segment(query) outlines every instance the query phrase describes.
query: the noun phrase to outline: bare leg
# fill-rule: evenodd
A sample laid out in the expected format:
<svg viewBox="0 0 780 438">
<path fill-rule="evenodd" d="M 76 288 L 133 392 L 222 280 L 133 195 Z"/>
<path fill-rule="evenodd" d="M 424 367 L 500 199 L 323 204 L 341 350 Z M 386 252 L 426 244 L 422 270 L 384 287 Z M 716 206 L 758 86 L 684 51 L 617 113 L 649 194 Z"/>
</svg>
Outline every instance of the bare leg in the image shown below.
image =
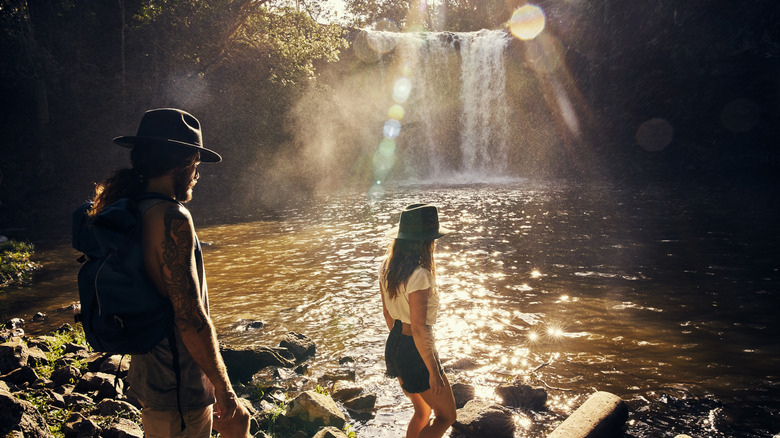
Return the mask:
<svg viewBox="0 0 780 438">
<path fill-rule="evenodd" d="M 431 408 L 423 399 L 420 394 L 409 393 L 404 390 L 404 394 L 412 401 L 414 408 L 414 412 L 407 429 L 406 438 L 418 438 L 421 431 L 426 425 L 428 425 L 431 413 Z M 401 379 L 399 377 L 399 383 L 401 383 Z"/>
<path fill-rule="evenodd" d="M 442 375 L 446 386 L 439 394 L 434 395 L 430 389 L 420 394 L 419 394 L 425 403 L 433 410 L 435 417 L 431 424 L 426 424 L 420 432 L 417 438 L 440 438 L 456 420 L 456 407 L 453 393 L 450 384 L 446 375 Z"/>
</svg>

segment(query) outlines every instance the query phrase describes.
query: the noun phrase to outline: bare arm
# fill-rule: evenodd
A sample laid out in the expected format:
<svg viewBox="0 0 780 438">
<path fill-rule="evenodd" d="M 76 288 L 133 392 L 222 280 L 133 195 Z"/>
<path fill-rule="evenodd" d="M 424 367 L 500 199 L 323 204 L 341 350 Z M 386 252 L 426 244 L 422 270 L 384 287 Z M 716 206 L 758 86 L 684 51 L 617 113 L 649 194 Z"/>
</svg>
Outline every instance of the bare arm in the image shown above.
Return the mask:
<svg viewBox="0 0 780 438">
<path fill-rule="evenodd" d="M 188 351 L 215 387 L 215 394 L 217 399 L 216 412 L 219 420 L 236 423 L 246 422 L 248 428 L 248 413 L 237 401 L 237 397 L 230 383 L 225 365 L 219 352 L 215 329 L 200 297 L 200 284 L 198 280 L 194 251 L 195 247 L 195 237 L 194 226 L 188 212 L 184 208 L 177 205 L 170 205 L 165 209 L 163 217 L 164 231 L 160 243 L 156 248 L 159 262 L 159 272 L 164 290 L 173 304 L 175 324 Z"/>
<path fill-rule="evenodd" d="M 415 291 L 409 294 L 410 307 L 411 329 L 415 345 L 427 368 L 429 373 L 429 383 L 434 394 L 438 394 L 444 386 L 444 381 L 434 356 L 435 347 L 431 327 L 426 325 L 426 320 L 428 303 L 428 299 L 431 292 L 430 288 L 423 290 Z"/>
<path fill-rule="evenodd" d="M 394 320 L 390 314 L 388 310 L 385 302 L 385 298 L 384 289 L 380 281 L 380 293 L 382 300 L 383 311 L 383 315 L 389 330 L 392 330 L 394 324 Z"/>
</svg>

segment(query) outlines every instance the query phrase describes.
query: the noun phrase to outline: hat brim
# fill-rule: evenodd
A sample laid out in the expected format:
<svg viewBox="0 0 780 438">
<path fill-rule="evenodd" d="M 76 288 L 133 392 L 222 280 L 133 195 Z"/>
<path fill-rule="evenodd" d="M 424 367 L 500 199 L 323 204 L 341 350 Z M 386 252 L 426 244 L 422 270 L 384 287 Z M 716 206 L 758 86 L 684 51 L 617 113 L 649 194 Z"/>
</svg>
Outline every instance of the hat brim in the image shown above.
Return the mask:
<svg viewBox="0 0 780 438">
<path fill-rule="evenodd" d="M 164 145 L 189 148 L 200 152 L 200 161 L 206 163 L 214 163 L 221 162 L 222 158 L 217 152 L 198 145 L 167 139 L 156 137 L 122 136 L 113 139 L 114 143 L 122 147 L 131 148 L 140 143 L 149 144 Z"/>
<path fill-rule="evenodd" d="M 420 233 L 400 232 L 400 226 L 396 226 L 387 232 L 386 236 L 391 239 L 414 240 L 418 241 L 435 240 L 455 231 L 440 225 L 438 230 L 434 230 L 426 232 Z"/>
</svg>

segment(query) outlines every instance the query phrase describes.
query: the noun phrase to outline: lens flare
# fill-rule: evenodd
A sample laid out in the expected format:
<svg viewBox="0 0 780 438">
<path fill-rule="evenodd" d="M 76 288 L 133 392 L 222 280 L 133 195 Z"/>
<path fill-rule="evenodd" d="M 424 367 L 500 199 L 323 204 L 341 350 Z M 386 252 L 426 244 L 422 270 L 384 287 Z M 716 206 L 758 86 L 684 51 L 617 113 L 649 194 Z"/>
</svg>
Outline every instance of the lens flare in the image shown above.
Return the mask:
<svg viewBox="0 0 780 438">
<path fill-rule="evenodd" d="M 641 124 L 636 133 L 635 137 L 638 144 L 644 149 L 650 152 L 655 152 L 663 150 L 672 142 L 674 130 L 670 123 L 664 119 L 660 118 L 653 118 Z"/>
<path fill-rule="evenodd" d="M 522 40 L 531 40 L 537 37 L 543 30 L 545 26 L 545 15 L 541 8 L 535 5 L 527 4 L 515 10 L 509 22 L 510 30 L 514 36 Z"/>
<path fill-rule="evenodd" d="M 390 119 L 384 123 L 383 128 L 383 136 L 389 139 L 393 139 L 397 138 L 401 131 L 401 124 L 398 120 L 394 119 Z"/>
<path fill-rule="evenodd" d="M 399 121 L 402 120 L 405 114 L 405 110 L 404 110 L 403 106 L 399 105 L 400 104 L 396 104 L 392 106 L 391 106 L 389 110 L 388 111 L 388 116 L 390 119 L 394 119 Z"/>
<path fill-rule="evenodd" d="M 400 103 L 404 103 L 409 97 L 411 92 L 412 86 L 410 79 L 403 77 L 395 81 L 393 89 L 393 98 L 395 102 Z"/>
</svg>

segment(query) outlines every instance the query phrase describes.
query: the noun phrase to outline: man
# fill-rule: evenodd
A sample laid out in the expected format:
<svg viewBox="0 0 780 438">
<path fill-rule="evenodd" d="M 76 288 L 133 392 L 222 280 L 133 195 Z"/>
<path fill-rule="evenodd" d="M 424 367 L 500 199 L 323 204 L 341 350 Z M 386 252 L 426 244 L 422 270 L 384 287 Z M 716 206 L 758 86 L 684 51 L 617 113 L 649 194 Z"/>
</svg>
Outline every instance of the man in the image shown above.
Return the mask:
<svg viewBox="0 0 780 438">
<path fill-rule="evenodd" d="M 197 119 L 184 111 L 166 108 L 147 111 L 141 120 L 137 135 L 118 137 L 113 142 L 131 149 L 132 169 L 123 169 L 98 185 L 91 215 L 95 215 L 112 202 L 124 197 L 136 198 L 147 191 L 167 196 L 171 200 L 155 199 L 141 201 L 139 207 L 143 213 L 143 253 L 147 273 L 159 292 L 170 299 L 173 306 L 176 347 L 164 338 L 150 353 L 132 356 L 128 378 L 130 386 L 127 394 L 142 403 L 142 421 L 146 437 L 209 437 L 213 428 L 225 437 L 247 437 L 249 425 L 249 414 L 237 399 L 218 348 L 214 326 L 208 314 L 208 295 L 202 257 L 191 215 L 183 205 L 191 199 L 193 187 L 199 181 L 198 165 L 202 162 L 219 162 L 222 158 L 215 152 L 203 147 L 201 128 Z"/>
</svg>

